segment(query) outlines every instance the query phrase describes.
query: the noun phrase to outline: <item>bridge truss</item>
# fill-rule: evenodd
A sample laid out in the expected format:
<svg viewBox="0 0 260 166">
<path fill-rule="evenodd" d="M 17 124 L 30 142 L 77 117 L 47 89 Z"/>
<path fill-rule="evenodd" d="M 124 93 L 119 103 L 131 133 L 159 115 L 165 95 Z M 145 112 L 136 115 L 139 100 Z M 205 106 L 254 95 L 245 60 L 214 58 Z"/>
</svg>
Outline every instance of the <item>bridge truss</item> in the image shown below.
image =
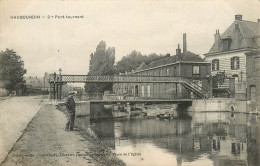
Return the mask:
<svg viewBox="0 0 260 166">
<path fill-rule="evenodd" d="M 107 76 L 101 76 L 79 75 L 63 75 L 51 74 L 49 79 L 49 83 L 53 89 L 54 100 L 56 98 L 61 98 L 62 89 L 62 85 L 66 84 L 67 83 L 172 83 L 179 84 L 183 85 L 186 89 L 193 92 L 204 99 L 207 95 L 209 93 L 201 88 L 203 87 L 201 87 L 190 80 L 186 78 L 181 77 L 165 76 L 121 76 L 117 75 Z"/>
</svg>

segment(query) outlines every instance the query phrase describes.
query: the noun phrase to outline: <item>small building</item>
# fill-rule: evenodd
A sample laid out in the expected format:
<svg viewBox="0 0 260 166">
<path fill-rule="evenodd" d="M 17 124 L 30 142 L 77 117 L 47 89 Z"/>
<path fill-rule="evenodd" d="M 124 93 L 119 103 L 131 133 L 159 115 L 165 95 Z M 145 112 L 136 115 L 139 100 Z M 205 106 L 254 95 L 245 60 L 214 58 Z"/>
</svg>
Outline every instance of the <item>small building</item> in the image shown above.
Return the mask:
<svg viewBox="0 0 260 166">
<path fill-rule="evenodd" d="M 129 75 L 148 77 L 178 77 L 194 83 L 201 87 L 205 91 L 210 92 L 211 86 L 209 75 L 210 75 L 210 69 L 211 63 L 204 61 L 200 56 L 190 52 L 191 51 L 187 51 L 186 44 L 186 34 L 184 34 L 183 39 L 183 53 L 178 45 L 178 49 L 176 49 L 176 56 L 166 56 L 165 58 L 154 61 L 149 64 L 142 63 L 137 69 L 130 73 L 125 73 L 125 75 Z M 116 83 L 113 87 L 114 93 L 117 95 L 121 95 L 137 97 L 154 98 L 158 99 L 165 98 L 188 98 L 192 95 L 196 98 L 200 98 L 186 87 L 181 84 L 175 83 L 143 83 L 129 84 Z"/>
<path fill-rule="evenodd" d="M 239 100 L 247 100 L 260 103 L 260 40 L 260 19 L 256 22 L 243 20 L 241 15 L 235 15 L 235 19 L 233 23 L 227 28 L 223 34 L 220 34 L 219 30 L 216 31 L 214 43 L 209 52 L 205 54 L 206 60 L 207 61 L 212 63 L 211 70 L 211 75 L 214 77 L 220 74 L 220 73 L 224 73 L 226 79 L 221 83 L 215 81 L 215 88 L 213 89 L 213 93 L 218 94 L 229 91 L 233 91 L 235 98 Z"/>
</svg>

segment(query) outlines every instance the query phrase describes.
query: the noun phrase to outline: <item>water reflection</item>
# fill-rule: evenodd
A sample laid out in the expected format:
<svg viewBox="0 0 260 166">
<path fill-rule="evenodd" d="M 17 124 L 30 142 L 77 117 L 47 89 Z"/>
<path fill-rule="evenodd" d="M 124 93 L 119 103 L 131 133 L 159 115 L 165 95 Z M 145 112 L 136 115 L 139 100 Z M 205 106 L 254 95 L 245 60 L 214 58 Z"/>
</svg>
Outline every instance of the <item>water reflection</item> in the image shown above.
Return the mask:
<svg viewBox="0 0 260 166">
<path fill-rule="evenodd" d="M 79 118 L 79 122 L 82 128 L 91 128 L 98 137 L 103 141 L 108 143 L 118 157 L 122 159 L 127 165 L 205 165 L 220 166 L 224 165 L 233 166 L 258 166 L 260 156 L 259 152 L 260 126 L 257 117 L 253 115 L 224 113 L 189 113 L 190 118 L 185 117 L 185 119 L 171 120 L 148 119 L 138 120 L 110 121 L 102 121 L 91 123 L 85 118 Z"/>
</svg>

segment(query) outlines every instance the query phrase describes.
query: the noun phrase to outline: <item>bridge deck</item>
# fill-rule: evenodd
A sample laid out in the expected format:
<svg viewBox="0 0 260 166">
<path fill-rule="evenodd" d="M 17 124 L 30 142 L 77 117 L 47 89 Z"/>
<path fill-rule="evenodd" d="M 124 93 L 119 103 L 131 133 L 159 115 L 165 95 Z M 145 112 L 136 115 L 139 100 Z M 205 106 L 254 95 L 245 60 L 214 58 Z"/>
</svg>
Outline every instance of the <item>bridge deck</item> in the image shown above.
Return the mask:
<svg viewBox="0 0 260 166">
<path fill-rule="evenodd" d="M 155 99 L 157 100 L 93 100 L 87 101 L 85 102 L 96 103 L 109 103 L 107 104 L 114 103 L 169 103 L 173 104 L 184 103 L 190 103 L 194 100 L 190 99 L 183 99 L 169 100 L 171 99 L 167 100 L 161 100 Z"/>
</svg>

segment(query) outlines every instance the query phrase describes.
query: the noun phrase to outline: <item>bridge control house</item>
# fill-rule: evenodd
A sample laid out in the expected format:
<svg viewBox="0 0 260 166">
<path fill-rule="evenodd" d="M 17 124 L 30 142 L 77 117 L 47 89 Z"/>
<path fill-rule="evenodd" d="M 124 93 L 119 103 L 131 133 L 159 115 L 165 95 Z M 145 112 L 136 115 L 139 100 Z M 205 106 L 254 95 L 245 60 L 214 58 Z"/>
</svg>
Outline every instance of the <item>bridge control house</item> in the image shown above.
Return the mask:
<svg viewBox="0 0 260 166">
<path fill-rule="evenodd" d="M 120 75 L 128 75 L 129 77 L 134 76 L 151 77 L 155 79 L 159 77 L 164 77 L 164 79 L 171 78 L 175 78 L 180 82 L 172 83 L 146 83 L 114 83 L 113 88 L 114 93 L 119 96 L 134 97 L 142 98 L 161 99 L 188 98 L 203 98 L 211 96 L 211 86 L 210 73 L 211 63 L 203 60 L 200 56 L 193 53 L 187 50 L 186 41 L 186 33 L 183 36 L 183 53 L 179 47 L 176 50 L 176 55 L 172 56 L 166 56 L 165 58 L 154 61 L 149 64 L 142 63 L 137 69 L 131 72 L 127 72 Z"/>
</svg>

